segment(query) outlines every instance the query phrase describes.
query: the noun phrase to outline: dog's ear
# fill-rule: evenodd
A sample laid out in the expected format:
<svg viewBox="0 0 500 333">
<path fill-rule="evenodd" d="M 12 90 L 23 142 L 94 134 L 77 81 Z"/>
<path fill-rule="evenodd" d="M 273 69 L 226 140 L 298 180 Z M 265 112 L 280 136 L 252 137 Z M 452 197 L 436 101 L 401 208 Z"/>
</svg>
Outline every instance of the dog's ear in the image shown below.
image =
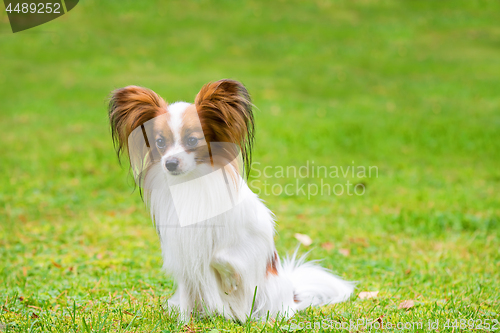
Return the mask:
<svg viewBox="0 0 500 333">
<path fill-rule="evenodd" d="M 248 92 L 241 82 L 225 79 L 205 84 L 195 98 L 195 105 L 197 110 L 207 143 L 214 142 L 229 142 L 237 144 L 240 147 L 247 176 L 250 171 L 251 161 L 251 153 L 254 137 L 254 119 L 251 100 Z"/>
<path fill-rule="evenodd" d="M 167 103 L 161 97 L 151 90 L 142 87 L 134 86 L 129 86 L 112 91 L 108 110 L 113 142 L 119 159 L 125 148 L 128 152 L 128 137 L 134 129 L 157 116 L 166 113 Z"/>
</svg>

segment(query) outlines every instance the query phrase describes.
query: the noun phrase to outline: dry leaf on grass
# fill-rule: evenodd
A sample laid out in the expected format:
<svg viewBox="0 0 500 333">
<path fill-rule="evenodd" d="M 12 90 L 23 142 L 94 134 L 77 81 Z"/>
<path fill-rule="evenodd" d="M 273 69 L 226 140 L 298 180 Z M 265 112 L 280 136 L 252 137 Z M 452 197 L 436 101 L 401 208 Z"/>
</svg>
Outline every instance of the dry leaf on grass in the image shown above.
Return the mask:
<svg viewBox="0 0 500 333">
<path fill-rule="evenodd" d="M 352 243 L 358 244 L 364 247 L 368 247 L 369 245 L 368 240 L 364 238 L 360 237 L 352 237 L 348 240 Z"/>
<path fill-rule="evenodd" d="M 136 208 L 135 206 L 131 206 L 131 207 L 125 210 L 124 213 L 127 215 L 129 215 L 135 212 Z"/>
<path fill-rule="evenodd" d="M 350 254 L 350 250 L 348 249 L 341 248 L 340 250 L 339 248 L 339 253 L 344 256 L 349 256 Z"/>
<path fill-rule="evenodd" d="M 409 309 L 413 307 L 414 307 L 415 304 L 413 300 L 405 300 L 399 304 L 398 309 Z"/>
<path fill-rule="evenodd" d="M 294 236 L 299 242 L 305 246 L 307 246 L 311 245 L 313 241 L 312 240 L 309 236 L 304 234 L 296 233 Z"/>
<path fill-rule="evenodd" d="M 53 265 L 54 266 L 58 268 L 61 268 L 62 266 L 56 262 L 52 260 L 51 262 Z"/>
<path fill-rule="evenodd" d="M 334 248 L 334 245 L 330 242 L 326 242 L 322 244 L 321 245 L 321 246 L 323 249 L 330 250 Z"/>
<path fill-rule="evenodd" d="M 368 299 L 377 297 L 379 291 L 363 291 L 358 294 L 358 297 L 361 299 Z"/>
</svg>

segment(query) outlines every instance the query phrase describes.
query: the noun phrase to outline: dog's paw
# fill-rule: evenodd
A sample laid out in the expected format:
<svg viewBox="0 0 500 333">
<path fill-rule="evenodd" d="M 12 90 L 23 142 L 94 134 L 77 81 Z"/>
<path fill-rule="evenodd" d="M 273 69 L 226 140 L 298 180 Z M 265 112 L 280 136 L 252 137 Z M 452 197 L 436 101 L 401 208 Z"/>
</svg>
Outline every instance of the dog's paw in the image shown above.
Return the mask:
<svg viewBox="0 0 500 333">
<path fill-rule="evenodd" d="M 177 308 L 180 307 L 180 291 L 178 288 L 175 293 L 167 300 L 166 305 L 166 306 L 170 308 L 177 307 Z"/>
<path fill-rule="evenodd" d="M 222 291 L 227 295 L 231 294 L 237 290 L 240 283 L 240 277 L 231 264 L 219 258 L 213 261 L 212 265 L 219 274 L 221 279 L 221 283 Z"/>
<path fill-rule="evenodd" d="M 235 273 L 234 274 L 228 275 L 222 278 L 222 286 L 223 290 L 226 295 L 229 295 L 236 291 L 240 282 L 239 275 Z"/>
</svg>

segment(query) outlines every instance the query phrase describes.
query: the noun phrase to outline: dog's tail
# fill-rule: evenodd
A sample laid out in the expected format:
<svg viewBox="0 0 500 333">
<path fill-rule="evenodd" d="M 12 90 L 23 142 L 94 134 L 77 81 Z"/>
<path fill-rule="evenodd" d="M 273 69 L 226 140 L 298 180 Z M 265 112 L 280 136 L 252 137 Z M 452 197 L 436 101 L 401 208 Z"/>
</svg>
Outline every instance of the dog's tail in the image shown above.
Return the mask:
<svg viewBox="0 0 500 333">
<path fill-rule="evenodd" d="M 292 283 L 294 291 L 294 300 L 297 306 L 296 310 L 300 311 L 310 306 L 319 306 L 346 301 L 354 291 L 355 283 L 353 282 L 345 281 L 334 275 L 328 270 L 318 265 L 313 261 L 306 262 L 306 258 L 307 254 L 297 259 L 297 248 L 292 257 L 283 260 L 283 273 Z"/>
</svg>

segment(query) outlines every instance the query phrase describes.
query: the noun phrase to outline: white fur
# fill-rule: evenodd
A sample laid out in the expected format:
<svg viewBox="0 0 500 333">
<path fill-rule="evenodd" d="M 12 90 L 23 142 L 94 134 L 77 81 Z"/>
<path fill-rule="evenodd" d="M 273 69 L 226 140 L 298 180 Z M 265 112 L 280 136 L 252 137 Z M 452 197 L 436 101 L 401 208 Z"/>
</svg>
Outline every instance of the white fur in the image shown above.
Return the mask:
<svg viewBox="0 0 500 333">
<path fill-rule="evenodd" d="M 174 136 L 174 145 L 168 149 L 162 157 L 162 165 L 164 168 L 165 172 L 168 172 L 165 167 L 165 162 L 174 156 L 180 160 L 179 168 L 176 172 L 180 172 L 182 173 L 191 171 L 197 166 L 194 158 L 194 154 L 189 154 L 186 152 L 181 144 L 182 119 L 185 111 L 191 104 L 184 102 L 177 102 L 168 106 L 168 111 L 170 115 L 168 122 L 168 124 Z"/>
<path fill-rule="evenodd" d="M 180 142 L 181 138 L 180 135 L 182 127 L 182 118 L 185 111 L 191 104 L 184 102 L 177 102 L 168 106 L 168 110 L 170 117 L 168 123 L 174 135 L 174 138 L 177 143 Z"/>
<path fill-rule="evenodd" d="M 171 195 L 169 177 L 175 177 L 176 182 L 187 181 L 196 177 L 197 170 L 209 167 L 203 164 L 191 172 L 176 176 L 169 175 L 161 165 L 162 161 L 151 168 L 146 177 L 146 200 L 160 237 L 165 270 L 173 276 L 178 285 L 177 290 L 167 304 L 172 307 L 179 307 L 182 319 L 187 320 L 194 309 L 209 315 L 217 314 L 244 322 L 251 316 L 255 318 L 275 317 L 279 314 L 288 317 L 310 305 L 322 305 L 346 300 L 353 291 L 354 286 L 329 273 L 321 267 L 293 256 L 291 260 L 285 260 L 283 266 L 277 261 L 277 275 L 266 273 L 266 267 L 275 255 L 274 237 L 274 216 L 240 176 L 238 184 L 230 183 L 233 187 L 232 192 L 243 198 L 231 209 L 221 214 L 193 225 L 181 227 L 179 223 L 179 215 L 185 210 L 197 212 L 201 215 L 208 214 L 199 210 L 218 203 L 221 195 L 227 193 L 227 184 L 223 182 L 216 182 L 210 177 L 200 179 L 196 188 L 188 187 L 181 191 L 176 191 L 176 205 Z M 201 196 L 207 201 L 201 206 L 191 198 Z M 172 126 L 176 129 L 180 128 L 176 117 L 172 117 Z M 180 117 L 182 106 L 185 110 L 185 105 L 179 105 L 175 115 Z M 256 291 L 254 308 L 252 313 L 252 303 Z M 170 112 L 177 103 L 169 107 Z M 194 197 L 192 190 L 198 193 Z"/>
</svg>

